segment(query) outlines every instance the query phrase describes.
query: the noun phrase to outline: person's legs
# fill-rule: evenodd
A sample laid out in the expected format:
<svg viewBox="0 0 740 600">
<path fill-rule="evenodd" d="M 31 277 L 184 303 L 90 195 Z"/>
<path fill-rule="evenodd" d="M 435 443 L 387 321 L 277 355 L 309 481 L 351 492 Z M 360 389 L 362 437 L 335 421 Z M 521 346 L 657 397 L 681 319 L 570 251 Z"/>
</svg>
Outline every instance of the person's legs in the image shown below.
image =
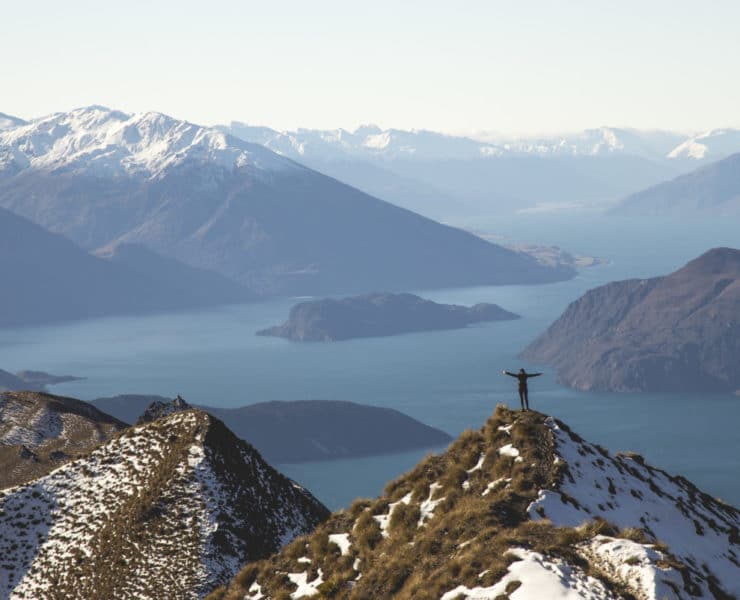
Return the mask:
<svg viewBox="0 0 740 600">
<path fill-rule="evenodd" d="M 519 394 L 521 406 L 521 410 L 524 410 L 525 406 L 525 393 L 526 393 L 523 389 L 519 388 Z"/>
<path fill-rule="evenodd" d="M 523 397 L 525 410 L 529 410 L 528 399 L 528 390 L 525 388 L 523 391 Z"/>
</svg>

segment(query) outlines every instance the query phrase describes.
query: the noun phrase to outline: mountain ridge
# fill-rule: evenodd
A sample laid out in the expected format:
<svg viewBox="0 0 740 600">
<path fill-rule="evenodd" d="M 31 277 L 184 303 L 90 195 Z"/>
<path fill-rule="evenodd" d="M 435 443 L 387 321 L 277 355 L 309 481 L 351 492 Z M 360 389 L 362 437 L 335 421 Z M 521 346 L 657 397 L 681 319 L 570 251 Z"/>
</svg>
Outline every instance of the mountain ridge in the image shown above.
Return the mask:
<svg viewBox="0 0 740 600">
<path fill-rule="evenodd" d="M 0 492 L 0 551 L 4 558 L 0 567 L 0 585 L 4 593 L 16 596 L 108 598 L 115 597 L 159 598 L 164 597 L 201 598 L 209 589 L 232 576 L 238 564 L 271 554 L 298 534 L 308 532 L 329 512 L 308 492 L 270 467 L 250 445 L 238 439 L 218 420 L 198 410 L 189 410 L 126 429 L 85 455 L 32 482 Z"/>
<path fill-rule="evenodd" d="M 252 444 L 270 463 L 294 463 L 368 456 L 425 448 L 439 447 L 452 439 L 447 433 L 418 421 L 394 409 L 336 400 L 299 400 L 262 402 L 235 408 L 196 406 L 221 420 L 238 436 Z M 147 413 L 154 417 L 176 408 L 180 402 L 158 396 L 145 396 L 126 395 L 109 398 L 100 398 L 90 402 L 97 408 L 131 424 Z"/>
<path fill-rule="evenodd" d="M 740 303 L 740 249 L 716 248 L 705 253 L 669 275 L 650 279 L 613 282 L 589 291 L 570 305 L 558 319 L 523 351 L 522 356 L 532 361 L 551 365 L 558 369 L 559 379 L 565 384 L 578 389 L 625 391 L 734 391 L 740 389 L 740 369 L 735 358 L 740 354 L 740 322 L 738 318 Z"/>
<path fill-rule="evenodd" d="M 62 233 L 88 251 L 123 243 L 134 243 L 197 268 L 215 271 L 263 296 L 367 292 L 376 289 L 419 289 L 481 284 L 549 282 L 573 277 L 573 269 L 548 267 L 476 237 L 380 200 L 268 150 L 217 131 L 154 113 L 134 116 L 96 107 L 55 115 L 0 133 L 0 204 L 56 233 Z"/>
<path fill-rule="evenodd" d="M 609 211 L 613 214 L 666 216 L 675 215 L 736 216 L 740 214 L 740 153 L 736 153 L 716 162 L 704 166 L 668 181 L 656 185 L 626 197 Z"/>
<path fill-rule="evenodd" d="M 740 514 L 735 508 L 707 496 L 682 477 L 674 477 L 646 463 L 638 454 L 614 454 L 581 438 L 560 421 L 534 411 L 516 413 L 500 405 L 482 429 L 465 431 L 442 455 L 428 457 L 408 473 L 389 483 L 382 495 L 373 500 L 359 500 L 346 510 L 336 512 L 309 536 L 299 538 L 274 557 L 246 566 L 229 585 L 213 591 L 209 600 L 303 598 L 315 595 L 358 600 L 367 598 L 484 600 L 558 598 L 593 600 L 676 600 L 689 597 L 724 600 L 740 593 L 737 580 Z"/>
</svg>

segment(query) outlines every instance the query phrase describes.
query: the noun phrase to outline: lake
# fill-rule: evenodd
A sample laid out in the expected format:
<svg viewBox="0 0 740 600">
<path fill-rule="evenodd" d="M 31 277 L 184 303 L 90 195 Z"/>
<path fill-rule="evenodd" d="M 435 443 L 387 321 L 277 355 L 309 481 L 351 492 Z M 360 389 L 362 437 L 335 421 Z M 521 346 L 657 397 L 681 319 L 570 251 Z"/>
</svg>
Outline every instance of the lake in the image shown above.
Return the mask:
<svg viewBox="0 0 740 600">
<path fill-rule="evenodd" d="M 172 395 L 180 394 L 191 403 L 231 407 L 269 400 L 338 399 L 391 407 L 456 436 L 465 428 L 480 428 L 497 403 L 519 406 L 515 382 L 500 372 L 530 366 L 515 356 L 586 290 L 613 280 L 666 274 L 715 245 L 740 247 L 740 226 L 730 220 L 697 220 L 616 218 L 587 213 L 535 214 L 483 218 L 457 224 L 515 241 L 557 245 L 567 250 L 607 258 L 611 264 L 583 270 L 574 280 L 549 285 L 484 287 L 415 291 L 432 300 L 462 304 L 494 302 L 523 316 L 521 320 L 479 325 L 460 330 L 424 333 L 323 344 L 297 344 L 280 339 L 254 336 L 256 330 L 284 321 L 294 299 L 154 316 L 107 318 L 49 326 L 0 331 L 0 368 L 10 371 L 29 369 L 82 376 L 87 379 L 55 386 L 53 392 L 85 399 L 129 393 Z M 689 478 L 709 493 L 740 506 L 740 397 L 728 394 L 616 394 L 577 392 L 558 385 L 553 372 L 544 368 L 545 375 L 531 383 L 531 407 L 559 417 L 587 439 L 616 450 L 634 450 L 656 466 Z M 427 450 L 379 457 L 278 466 L 282 471 L 308 487 L 332 509 L 344 506 L 357 496 L 376 496 L 388 481 L 413 466 Z"/>
</svg>

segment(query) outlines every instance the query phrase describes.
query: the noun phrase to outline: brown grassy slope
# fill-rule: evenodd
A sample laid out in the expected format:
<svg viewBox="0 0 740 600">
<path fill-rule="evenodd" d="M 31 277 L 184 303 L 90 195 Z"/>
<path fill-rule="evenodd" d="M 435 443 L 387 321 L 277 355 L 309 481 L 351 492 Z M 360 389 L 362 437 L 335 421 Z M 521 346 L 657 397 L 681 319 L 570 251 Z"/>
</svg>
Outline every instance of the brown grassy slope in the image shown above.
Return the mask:
<svg viewBox="0 0 740 600">
<path fill-rule="evenodd" d="M 556 463 L 553 437 L 539 412 L 518 413 L 499 406 L 481 431 L 467 431 L 442 455 L 429 457 L 410 472 L 388 485 L 383 495 L 374 500 L 358 501 L 345 511 L 336 512 L 310 536 L 299 538 L 278 555 L 246 566 L 228 586 L 214 591 L 211 600 L 233 600 L 257 596 L 249 591 L 258 585 L 262 594 L 274 600 L 288 598 L 297 588 L 286 574 L 307 572 L 307 581 L 314 581 L 321 570 L 323 582 L 316 598 L 348 598 L 354 600 L 397 598 L 401 600 L 437 599 L 456 586 L 489 586 L 500 580 L 515 557 L 505 554 L 512 547 L 528 548 L 548 556 L 561 558 L 601 580 L 619 598 L 634 598 L 622 585 L 608 577 L 576 551 L 575 545 L 600 533 L 616 535 L 616 531 L 602 520 L 580 528 L 558 528 L 546 521 L 531 521 L 526 510 L 542 488 L 555 487 L 563 475 L 563 463 Z M 338 545 L 329 541 L 329 534 L 349 533 L 350 551 L 343 556 Z M 498 452 L 509 443 L 520 451 L 520 459 Z M 422 519 L 429 500 L 438 500 L 432 516 Z M 386 537 L 375 517 L 389 515 Z"/>
</svg>

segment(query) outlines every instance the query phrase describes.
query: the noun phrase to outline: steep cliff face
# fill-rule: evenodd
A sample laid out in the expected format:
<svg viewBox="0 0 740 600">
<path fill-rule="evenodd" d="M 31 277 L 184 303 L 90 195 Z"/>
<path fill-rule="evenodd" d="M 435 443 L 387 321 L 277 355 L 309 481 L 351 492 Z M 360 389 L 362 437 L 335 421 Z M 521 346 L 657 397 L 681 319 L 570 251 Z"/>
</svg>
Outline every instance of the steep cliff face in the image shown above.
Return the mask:
<svg viewBox="0 0 740 600">
<path fill-rule="evenodd" d="M 235 437 L 221 422 L 201 411 L 185 410 L 123 431 L 96 449 L 31 482 L 0 492 L 0 598 L 197 598 L 232 577 L 240 564 L 270 555 L 298 535 L 310 532 L 329 512 L 311 494 L 270 467 L 251 446 Z"/>
<path fill-rule="evenodd" d="M 735 508 L 708 497 L 689 482 L 648 465 L 638 455 L 615 455 L 582 439 L 557 420 L 535 412 L 517 413 L 500 406 L 480 431 L 466 431 L 444 454 L 426 459 L 411 472 L 388 485 L 383 495 L 374 500 L 357 501 L 349 509 L 335 513 L 310 536 L 299 538 L 271 559 L 246 566 L 228 586 L 214 591 L 211 599 L 265 599 L 317 597 L 363 599 L 395 598 L 421 600 L 584 599 L 675 600 L 689 598 L 725 599 L 740 595 L 740 550 L 738 533 L 740 514 Z"/>
<path fill-rule="evenodd" d="M 653 279 L 616 282 L 592 290 L 570 305 L 561 317 L 522 353 L 526 359 L 555 366 L 563 383 L 579 389 L 626 391 L 740 391 L 740 250 L 725 248 L 711 250 L 670 275 Z"/>
</svg>

